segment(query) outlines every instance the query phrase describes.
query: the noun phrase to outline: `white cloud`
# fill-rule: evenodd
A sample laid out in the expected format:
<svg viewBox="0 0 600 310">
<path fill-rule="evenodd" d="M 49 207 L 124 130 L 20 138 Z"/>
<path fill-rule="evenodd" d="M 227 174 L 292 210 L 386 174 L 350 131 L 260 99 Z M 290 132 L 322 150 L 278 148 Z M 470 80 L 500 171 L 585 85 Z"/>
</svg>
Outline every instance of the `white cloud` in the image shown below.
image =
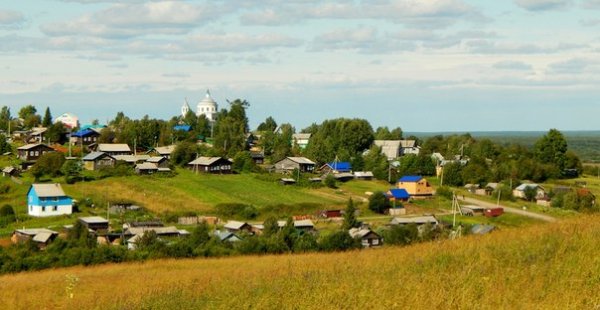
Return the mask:
<svg viewBox="0 0 600 310">
<path fill-rule="evenodd" d="M 502 61 L 494 63 L 493 67 L 497 69 L 508 70 L 532 70 L 532 66 L 529 64 L 525 63 L 521 61 L 515 61 L 505 60 L 507 61 Z"/>
<path fill-rule="evenodd" d="M 600 19 L 586 19 L 584 20 L 580 20 L 580 24 L 587 27 L 592 27 L 600 25 Z"/>
<path fill-rule="evenodd" d="M 25 19 L 22 13 L 16 11 L 4 10 L 0 10 L 0 26 L 7 26 L 19 24 L 24 22 L 26 20 Z"/>
<path fill-rule="evenodd" d="M 75 20 L 41 25 L 42 33 L 52 36 L 72 36 L 77 35 L 110 38 L 126 38 L 156 34 L 186 34 L 196 26 L 211 21 L 217 17 L 219 9 L 211 5 L 197 6 L 182 2 L 165 2 L 153 2 L 141 4 L 116 4 L 104 10 L 91 14 L 84 15 Z"/>
<path fill-rule="evenodd" d="M 587 0 L 583 2 L 583 7 L 589 9 L 600 9 L 600 0 Z"/>
<path fill-rule="evenodd" d="M 583 58 L 573 58 L 565 61 L 557 62 L 553 63 L 548 66 L 548 71 L 552 73 L 573 74 L 578 74 L 582 73 L 586 71 L 592 67 L 597 65 L 599 62 L 591 59 Z"/>
<path fill-rule="evenodd" d="M 563 52 L 565 51 L 581 49 L 589 47 L 588 45 L 582 44 L 561 43 L 552 45 L 548 44 L 527 43 L 507 42 L 499 42 L 483 39 L 476 39 L 465 42 L 465 46 L 469 52 L 480 54 L 546 54 Z"/>
<path fill-rule="evenodd" d="M 539 11 L 554 10 L 566 8 L 572 4 L 572 0 L 515 0 L 515 3 L 519 6 L 527 10 L 532 11 Z"/>
</svg>

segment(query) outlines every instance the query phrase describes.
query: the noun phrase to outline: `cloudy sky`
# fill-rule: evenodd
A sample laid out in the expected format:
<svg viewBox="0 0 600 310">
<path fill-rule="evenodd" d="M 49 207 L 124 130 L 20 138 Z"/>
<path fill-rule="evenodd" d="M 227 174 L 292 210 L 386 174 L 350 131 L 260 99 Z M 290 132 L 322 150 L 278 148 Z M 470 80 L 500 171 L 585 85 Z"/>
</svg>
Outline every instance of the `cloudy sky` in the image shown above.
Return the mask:
<svg viewBox="0 0 600 310">
<path fill-rule="evenodd" d="M 25 0 L 1 2 L 0 11 L 0 105 L 8 105 L 15 114 L 22 105 L 32 104 L 42 111 L 48 105 L 55 116 L 65 112 L 73 112 L 85 123 L 95 119 L 105 121 L 121 111 L 132 117 L 150 116 L 164 119 L 178 114 L 186 96 L 193 109 L 208 88 L 221 107 L 227 107 L 227 100 L 242 98 L 250 102 L 249 113 L 252 128 L 271 114 L 279 122 L 290 122 L 298 128 L 333 117 L 359 117 L 368 119 L 374 126 L 400 126 L 406 131 L 544 130 L 551 128 L 566 130 L 599 130 L 600 111 L 600 0 L 374 0 L 368 1 L 260 0 L 186 1 Z"/>
</svg>

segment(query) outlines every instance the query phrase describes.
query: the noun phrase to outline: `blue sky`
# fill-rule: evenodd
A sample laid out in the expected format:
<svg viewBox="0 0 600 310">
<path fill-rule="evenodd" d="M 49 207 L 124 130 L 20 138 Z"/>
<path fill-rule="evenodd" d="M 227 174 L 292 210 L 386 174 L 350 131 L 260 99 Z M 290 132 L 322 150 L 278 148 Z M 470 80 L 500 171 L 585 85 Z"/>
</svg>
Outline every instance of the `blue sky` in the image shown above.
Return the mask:
<svg viewBox="0 0 600 310">
<path fill-rule="evenodd" d="M 432 0 L 315 1 L 311 0 L 209 1 L 28 0 L 24 1 L 4 1 L 0 7 L 0 105 L 8 105 L 15 114 L 22 105 L 33 104 L 41 111 L 48 105 L 56 116 L 68 111 L 78 115 L 84 123 L 96 119 L 105 121 L 121 111 L 132 117 L 150 116 L 165 119 L 178 114 L 186 96 L 193 109 L 208 88 L 221 107 L 227 107 L 227 101 L 242 97 L 251 103 L 248 111 L 252 128 L 271 114 L 278 122 L 290 122 L 299 129 L 330 117 L 359 117 L 368 119 L 374 126 L 400 126 L 406 131 L 475 131 L 498 130 L 599 130 L 597 121 L 600 110 L 600 0 L 514 0 L 498 1 Z"/>
</svg>

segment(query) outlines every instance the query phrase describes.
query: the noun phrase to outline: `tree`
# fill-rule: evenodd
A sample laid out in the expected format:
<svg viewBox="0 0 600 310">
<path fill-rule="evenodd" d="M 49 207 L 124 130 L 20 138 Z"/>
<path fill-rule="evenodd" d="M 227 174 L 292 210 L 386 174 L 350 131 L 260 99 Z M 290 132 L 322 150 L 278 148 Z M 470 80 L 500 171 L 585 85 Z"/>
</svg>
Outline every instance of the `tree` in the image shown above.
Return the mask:
<svg viewBox="0 0 600 310">
<path fill-rule="evenodd" d="M 279 229 L 278 222 L 276 218 L 272 216 L 271 216 L 264 221 L 263 226 L 264 226 L 263 231 L 263 236 L 268 237 L 272 236 L 278 233 Z"/>
<path fill-rule="evenodd" d="M 360 225 L 356 217 L 356 210 L 357 210 L 353 201 L 351 197 L 348 201 L 343 218 L 343 222 L 342 227 L 343 230 L 348 230 L 352 228 L 359 227 Z"/>
<path fill-rule="evenodd" d="M 376 141 L 377 140 L 401 140 L 402 138 L 403 133 L 401 128 L 399 127 L 395 128 L 391 132 L 387 126 L 384 127 L 378 127 L 375 132 L 374 136 Z"/>
<path fill-rule="evenodd" d="M 52 123 L 52 118 L 51 114 L 50 109 L 48 106 L 45 111 L 44 118 L 43 116 L 42 122 L 42 126 L 45 127 L 49 127 Z"/>
<path fill-rule="evenodd" d="M 38 178 L 44 175 L 49 175 L 55 177 L 61 174 L 61 169 L 66 159 L 62 153 L 58 152 L 48 152 L 40 156 L 35 164 L 32 166 L 31 171 L 34 176 Z"/>
<path fill-rule="evenodd" d="M 12 118 L 11 115 L 10 108 L 6 106 L 3 106 L 0 111 L 0 130 L 8 131 L 8 125 Z"/>
<path fill-rule="evenodd" d="M 364 157 L 364 169 L 368 171 L 372 171 L 375 178 L 382 180 L 388 180 L 389 164 L 386 156 L 381 153 L 381 148 L 375 145 L 373 145 L 368 152 Z"/>
<path fill-rule="evenodd" d="M 446 164 L 443 168 L 442 176 L 443 180 L 443 185 L 452 186 L 463 186 L 462 172 L 462 168 L 461 164 L 456 162 Z"/>
<path fill-rule="evenodd" d="M 7 142 L 7 137 L 2 134 L 0 134 L 0 154 L 6 153 L 7 152 L 11 152 L 12 150 L 11 144 Z"/>
<path fill-rule="evenodd" d="M 194 160 L 198 154 L 199 150 L 197 144 L 185 141 L 184 141 L 177 144 L 171 156 L 171 159 L 174 164 L 184 167 L 190 162 Z"/>
<path fill-rule="evenodd" d="M 339 160 L 348 161 L 354 156 L 358 156 L 371 146 L 374 138 L 372 127 L 367 120 L 361 119 L 354 119 L 338 118 L 340 119 L 327 120 L 315 128 L 309 128 L 315 130 L 312 135 L 309 143 L 304 153 L 319 163 L 324 163 L 332 160 L 337 157 Z"/>
<path fill-rule="evenodd" d="M 66 138 L 66 129 L 63 123 L 62 122 L 58 122 L 53 124 L 51 123 L 48 127 L 48 128 L 46 132 L 46 139 L 51 143 L 57 143 L 61 144 L 66 141 L 65 136 Z"/>
<path fill-rule="evenodd" d="M 18 114 L 19 118 L 23 119 L 24 120 L 31 116 L 36 114 L 37 113 L 37 109 L 32 105 L 26 105 L 19 110 Z"/>
<path fill-rule="evenodd" d="M 249 105 L 247 101 L 239 99 L 237 99 L 230 103 L 230 111 L 223 109 L 218 116 L 214 126 L 214 142 L 213 147 L 221 153 L 230 157 L 241 151 L 246 150 L 247 146 L 245 133 L 248 131 L 248 119 L 245 110 Z"/>
<path fill-rule="evenodd" d="M 200 247 L 201 246 L 207 243 L 210 239 L 209 228 L 206 222 L 202 222 L 199 224 L 193 229 L 191 234 L 189 238 L 190 245 L 194 248 Z"/>
<path fill-rule="evenodd" d="M 268 131 L 273 132 L 276 130 L 277 126 L 277 124 L 273 117 L 270 116 L 266 118 L 265 121 L 258 125 L 257 131 L 265 132 Z"/>
<path fill-rule="evenodd" d="M 385 210 L 390 208 L 389 200 L 388 199 L 385 194 L 381 191 L 375 191 L 369 198 L 369 209 L 377 213 L 384 213 Z"/>
<path fill-rule="evenodd" d="M 336 182 L 336 178 L 332 175 L 334 174 L 328 174 L 323 181 L 324 185 L 328 187 L 333 189 L 337 188 Z"/>
<path fill-rule="evenodd" d="M 360 239 L 354 239 L 349 235 L 348 231 L 340 230 L 341 231 L 336 231 L 324 237 L 319 244 L 321 249 L 325 251 L 343 251 L 353 249 L 357 249 L 361 248 L 361 243 Z"/>
<path fill-rule="evenodd" d="M 551 129 L 550 131 L 536 142 L 534 146 L 534 152 L 536 157 L 540 162 L 553 165 L 561 172 L 565 169 L 567 146 L 567 142 L 562 133 L 556 129 Z"/>
</svg>

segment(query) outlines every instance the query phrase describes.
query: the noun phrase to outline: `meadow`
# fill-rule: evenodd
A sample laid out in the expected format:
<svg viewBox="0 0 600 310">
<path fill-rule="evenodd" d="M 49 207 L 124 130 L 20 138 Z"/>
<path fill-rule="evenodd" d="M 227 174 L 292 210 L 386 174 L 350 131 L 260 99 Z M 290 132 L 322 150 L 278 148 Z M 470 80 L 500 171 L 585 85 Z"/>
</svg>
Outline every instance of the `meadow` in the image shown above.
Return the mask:
<svg viewBox="0 0 600 310">
<path fill-rule="evenodd" d="M 234 308 L 279 309 L 364 309 L 407 308 L 414 309 L 455 308 L 496 309 L 500 308 L 575 309 L 600 307 L 600 255 L 597 245 L 600 241 L 600 216 L 593 216 L 516 229 L 504 229 L 485 236 L 474 236 L 404 247 L 391 247 L 342 253 L 239 257 L 212 259 L 161 260 L 137 263 L 68 268 L 0 276 L 0 303 L 7 309 L 220 309 Z"/>
</svg>

